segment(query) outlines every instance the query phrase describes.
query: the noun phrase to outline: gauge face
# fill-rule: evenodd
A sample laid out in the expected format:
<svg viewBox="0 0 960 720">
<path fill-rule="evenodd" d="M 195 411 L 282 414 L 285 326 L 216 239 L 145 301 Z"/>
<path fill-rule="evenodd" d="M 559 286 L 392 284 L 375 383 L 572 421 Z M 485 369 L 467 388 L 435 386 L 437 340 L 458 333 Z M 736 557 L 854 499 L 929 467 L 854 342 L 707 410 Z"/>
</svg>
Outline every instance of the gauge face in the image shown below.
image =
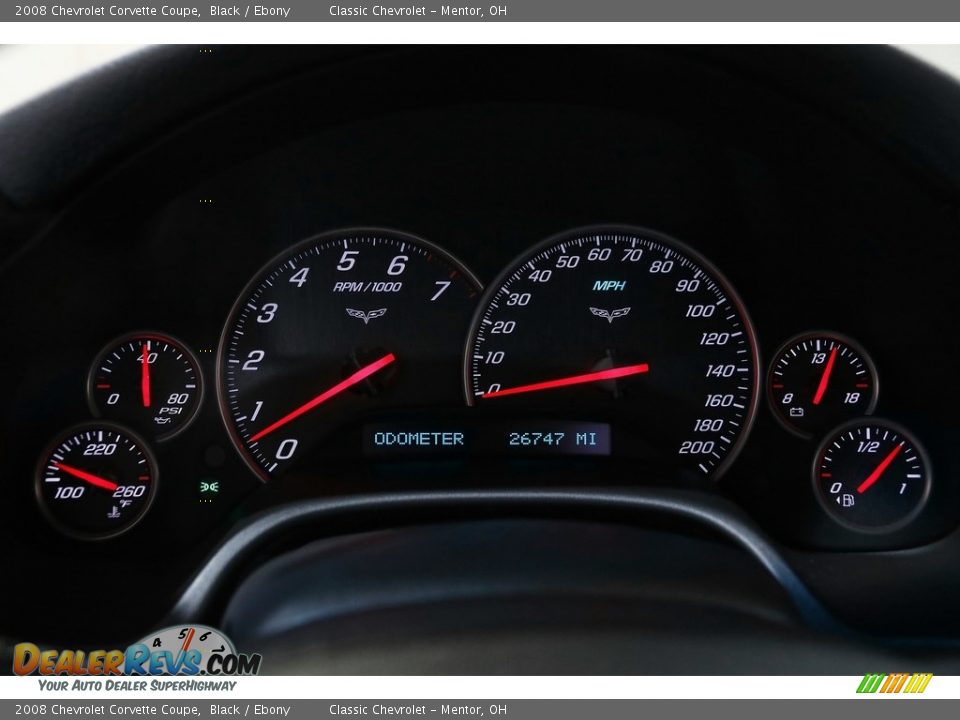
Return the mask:
<svg viewBox="0 0 960 720">
<path fill-rule="evenodd" d="M 134 333 L 120 338 L 108 344 L 95 360 L 88 378 L 88 397 L 92 411 L 96 416 L 122 423 L 152 438 L 161 440 L 169 438 L 186 428 L 197 412 L 202 396 L 202 379 L 197 360 L 183 344 L 169 337 L 154 333 Z"/>
<path fill-rule="evenodd" d="M 325 437 L 337 426 L 376 411 L 393 407 L 413 408 L 463 404 L 459 380 L 462 339 L 481 288 L 471 273 L 450 255 L 423 240 L 396 231 L 359 229 L 329 233 L 306 241 L 275 258 L 246 287 L 234 307 L 221 340 L 218 361 L 218 390 L 224 418 L 242 455 L 261 478 L 268 479 L 296 465 L 314 470 L 323 466 Z"/>
<path fill-rule="evenodd" d="M 173 653 L 174 658 L 182 658 L 187 653 L 194 653 L 195 663 L 183 662 L 174 674 L 195 674 L 197 665 L 201 663 L 204 668 L 212 655 L 235 655 L 236 651 L 231 640 L 216 629 L 207 625 L 188 625 L 172 626 L 146 636 L 138 642 L 154 651 L 166 650 Z M 201 670 L 199 674 L 205 674 L 207 670 Z"/>
<path fill-rule="evenodd" d="M 711 265 L 687 247 L 660 234 L 638 228 L 600 227 L 576 230 L 548 240 L 519 258 L 486 292 L 473 322 L 465 359 L 465 382 L 468 402 L 481 408 L 572 415 L 578 420 L 610 420 L 614 428 L 612 453 L 645 459 L 640 471 L 688 472 L 717 478 L 737 453 L 751 425 L 756 405 L 757 351 L 751 323 L 734 291 Z"/>
<path fill-rule="evenodd" d="M 920 512 L 929 494 L 931 483 L 929 463 L 921 446 L 907 431 L 887 421 L 864 420 L 845 424 L 829 435 L 816 455 L 813 478 L 816 495 L 830 516 L 847 527 L 868 532 L 881 532 L 893 530 L 906 524 Z"/>
<path fill-rule="evenodd" d="M 786 428 L 797 434 L 808 438 L 822 433 L 846 421 L 872 413 L 877 402 L 878 382 L 876 371 L 868 355 L 853 341 L 838 334 L 817 332 L 801 335 L 790 340 L 775 355 L 768 376 L 767 395 L 774 414 Z"/>
<path fill-rule="evenodd" d="M 69 535 L 84 539 L 103 539 L 118 535 L 130 529 L 143 517 L 153 500 L 157 485 L 157 466 L 144 441 L 130 431 L 112 423 L 98 422 L 75 427 L 54 440 L 42 457 L 37 469 L 36 494 L 44 514 L 59 529 Z"/>
</svg>

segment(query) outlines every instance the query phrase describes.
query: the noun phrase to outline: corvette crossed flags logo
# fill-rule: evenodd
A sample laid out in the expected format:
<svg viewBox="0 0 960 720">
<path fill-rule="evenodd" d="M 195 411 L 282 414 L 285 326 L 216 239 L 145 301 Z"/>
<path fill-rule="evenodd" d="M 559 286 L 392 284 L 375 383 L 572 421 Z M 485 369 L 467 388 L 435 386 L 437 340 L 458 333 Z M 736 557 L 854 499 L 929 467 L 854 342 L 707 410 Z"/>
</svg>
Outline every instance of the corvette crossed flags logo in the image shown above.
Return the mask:
<svg viewBox="0 0 960 720">
<path fill-rule="evenodd" d="M 366 312 L 351 308 L 346 308 L 346 313 L 351 317 L 363 320 L 364 324 L 368 324 L 370 320 L 384 316 L 387 312 L 387 308 L 382 308 L 373 310 Z"/>
<path fill-rule="evenodd" d="M 588 308 L 592 314 L 599 317 L 604 318 L 611 324 L 617 318 L 626 316 L 630 312 L 631 308 L 629 307 L 622 308 L 609 311 L 605 309 L 593 307 Z"/>
</svg>

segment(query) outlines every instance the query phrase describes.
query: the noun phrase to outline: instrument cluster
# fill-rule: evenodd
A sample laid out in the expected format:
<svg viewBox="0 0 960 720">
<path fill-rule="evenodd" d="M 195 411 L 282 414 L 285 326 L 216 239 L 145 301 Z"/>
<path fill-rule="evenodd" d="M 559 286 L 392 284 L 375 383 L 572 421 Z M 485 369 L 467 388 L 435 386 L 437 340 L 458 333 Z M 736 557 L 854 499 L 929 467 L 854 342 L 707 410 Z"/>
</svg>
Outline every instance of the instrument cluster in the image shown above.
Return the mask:
<svg viewBox="0 0 960 720">
<path fill-rule="evenodd" d="M 933 469 L 919 437 L 894 420 L 873 418 L 881 390 L 877 368 L 864 346 L 837 332 L 812 329 L 789 338 L 763 365 L 753 322 L 738 294 L 720 270 L 695 250 L 658 230 L 620 225 L 595 225 L 532 242 L 484 288 L 470 267 L 439 245 L 409 233 L 373 227 L 333 230 L 303 240 L 268 261 L 240 291 L 225 322 L 216 354 L 214 377 L 206 377 L 193 349 L 164 330 L 132 331 L 108 342 L 91 361 L 86 388 L 91 419 L 57 432 L 37 462 L 34 491 L 43 515 L 57 530 L 76 539 L 114 541 L 145 518 L 167 479 L 153 449 L 189 433 L 203 403 L 216 403 L 233 448 L 252 472 L 264 483 L 305 476 L 319 489 L 334 475 L 369 466 L 470 475 L 470 468 L 503 474 L 504 468 L 568 472 L 573 462 L 592 483 L 614 469 L 620 482 L 714 489 L 747 442 L 761 404 L 785 432 L 809 444 L 809 490 L 824 518 L 850 533 L 879 536 L 916 523 L 932 493 Z M 200 481 L 200 495 L 219 492 L 219 481 Z"/>
<path fill-rule="evenodd" d="M 950 572 L 960 540 L 960 458 L 956 446 L 960 337 L 953 329 L 958 214 L 944 114 L 915 93 L 906 104 L 887 72 L 905 62 L 880 50 L 593 47 L 332 48 L 291 53 L 177 50 L 224 77 L 173 72 L 166 52 L 153 58 L 158 73 L 182 100 L 156 113 L 158 92 L 136 92 L 129 107 L 114 104 L 132 85 L 105 77 L 87 112 L 65 113 L 57 102 L 32 104 L 20 127 L 51 137 L 15 148 L 2 176 L 0 279 L 5 351 L 0 354 L 0 464 L 5 492 L 0 508 L 5 573 L 23 588 L 7 598 L 15 633 L 76 641 L 137 638 L 175 606 L 220 547 L 253 537 L 242 563 L 223 568 L 227 585 L 281 552 L 315 541 L 427 523 L 561 517 L 601 526 L 620 522 L 683 534 L 704 529 L 675 507 L 734 517 L 774 546 L 808 589 L 853 626 L 889 635 L 912 624 L 932 634 L 944 633 L 960 591 Z M 131 596 L 120 612 L 102 612 L 105 587 Z M 267 532 L 266 517 L 300 518 Z M 320 504 L 331 509 L 309 519 L 299 512 Z M 64 588 L 71 588 L 74 612 L 63 613 Z"/>
</svg>

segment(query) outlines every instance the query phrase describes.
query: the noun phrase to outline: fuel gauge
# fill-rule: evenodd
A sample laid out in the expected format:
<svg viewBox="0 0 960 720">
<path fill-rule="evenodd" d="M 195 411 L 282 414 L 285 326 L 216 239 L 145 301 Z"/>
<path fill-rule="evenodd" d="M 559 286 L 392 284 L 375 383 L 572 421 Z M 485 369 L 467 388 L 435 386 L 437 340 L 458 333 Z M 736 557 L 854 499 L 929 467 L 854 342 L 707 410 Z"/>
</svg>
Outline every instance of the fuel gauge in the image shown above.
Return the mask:
<svg viewBox="0 0 960 720">
<path fill-rule="evenodd" d="M 904 429 L 890 422 L 870 419 L 855 421 L 839 427 L 827 437 L 816 456 L 813 471 L 814 490 L 826 512 L 841 524 L 862 532 L 888 532 L 905 525 L 921 511 L 930 493 L 931 471 L 926 455 L 919 443 Z"/>
<path fill-rule="evenodd" d="M 871 360 L 864 350 L 852 340 L 832 332 L 813 332 L 794 337 L 782 346 L 775 355 L 767 378 L 767 394 L 774 415 L 789 431 L 806 438 L 810 438 L 851 419 L 871 414 L 877 402 L 878 388 L 877 373 Z"/>
</svg>

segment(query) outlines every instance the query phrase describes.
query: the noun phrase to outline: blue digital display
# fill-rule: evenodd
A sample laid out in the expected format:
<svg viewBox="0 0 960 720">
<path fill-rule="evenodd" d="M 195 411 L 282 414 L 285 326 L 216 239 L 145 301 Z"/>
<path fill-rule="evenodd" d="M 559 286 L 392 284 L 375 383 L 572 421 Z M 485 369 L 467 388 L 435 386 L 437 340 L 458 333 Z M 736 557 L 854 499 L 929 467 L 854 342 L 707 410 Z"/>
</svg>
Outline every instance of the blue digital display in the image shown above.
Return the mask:
<svg viewBox="0 0 960 720">
<path fill-rule="evenodd" d="M 465 448 L 464 431 L 438 430 L 374 430 L 368 441 L 372 447 L 385 450 L 405 448 L 446 449 Z"/>
<path fill-rule="evenodd" d="M 490 455 L 588 455 L 607 456 L 611 454 L 611 429 L 609 424 L 565 421 L 521 421 L 517 422 L 497 421 L 479 422 L 423 423 L 405 421 L 401 422 L 367 424 L 362 428 L 364 453 L 368 456 L 385 458 L 409 456 Z"/>
</svg>

